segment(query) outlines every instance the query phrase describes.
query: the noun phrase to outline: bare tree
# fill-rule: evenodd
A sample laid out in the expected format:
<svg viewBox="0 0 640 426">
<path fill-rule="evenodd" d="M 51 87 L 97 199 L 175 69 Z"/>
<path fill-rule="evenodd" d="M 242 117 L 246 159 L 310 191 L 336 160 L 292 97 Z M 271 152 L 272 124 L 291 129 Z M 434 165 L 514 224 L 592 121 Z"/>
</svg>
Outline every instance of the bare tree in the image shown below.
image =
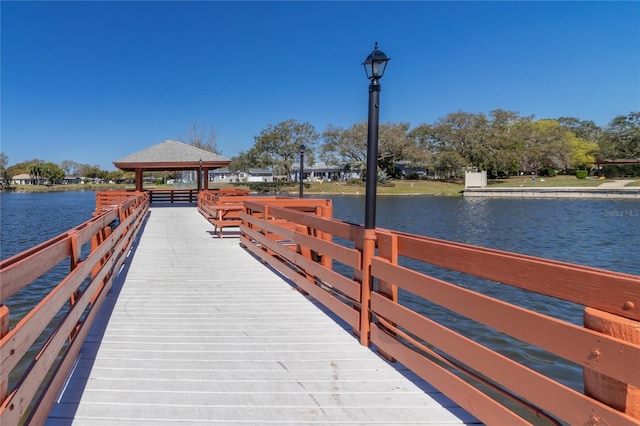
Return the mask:
<svg viewBox="0 0 640 426">
<path fill-rule="evenodd" d="M 184 138 L 187 143 L 198 148 L 220 155 L 221 153 L 217 146 L 217 133 L 212 125 L 207 132 L 205 131 L 202 125 L 198 121 L 194 121 L 184 133 Z"/>
<path fill-rule="evenodd" d="M 64 160 L 60 163 L 59 167 L 64 171 L 66 175 L 72 175 L 77 174 L 80 169 L 81 165 L 76 162 L 72 160 Z"/>
</svg>

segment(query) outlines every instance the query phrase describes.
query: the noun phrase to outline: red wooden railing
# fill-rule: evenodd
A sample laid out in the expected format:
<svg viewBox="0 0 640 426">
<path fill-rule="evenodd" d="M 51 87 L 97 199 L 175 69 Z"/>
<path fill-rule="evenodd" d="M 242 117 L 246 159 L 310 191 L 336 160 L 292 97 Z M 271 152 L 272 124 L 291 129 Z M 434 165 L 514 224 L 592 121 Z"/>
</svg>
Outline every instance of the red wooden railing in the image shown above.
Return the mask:
<svg viewBox="0 0 640 426">
<path fill-rule="evenodd" d="M 191 203 L 196 202 L 198 194 L 198 189 L 151 189 L 147 191 L 150 195 L 150 203 Z"/>
<path fill-rule="evenodd" d="M 124 203 L 132 199 L 135 199 L 140 196 L 140 193 L 129 191 L 123 191 L 114 190 L 110 191 L 106 191 L 96 192 L 96 209 L 93 214 L 95 216 L 117 209 Z"/>
<path fill-rule="evenodd" d="M 70 371 L 94 319 L 112 285 L 114 277 L 123 263 L 136 235 L 145 219 L 149 203 L 149 194 L 129 192 L 123 193 L 98 193 L 95 217 L 71 230 L 0 263 L 0 424 L 9 426 L 24 423 L 39 425 L 44 423 Z M 42 299 L 22 317 L 14 317 L 9 309 L 11 297 L 31 290 L 36 280 L 64 261 L 70 261 L 70 271 L 62 280 L 50 286 L 50 290 L 42 294 Z M 17 369 L 22 372 L 12 381 L 12 372 Z"/>
<path fill-rule="evenodd" d="M 375 230 L 376 252 L 368 253 L 364 246 L 364 229 L 360 226 L 277 206 L 273 202 L 245 201 L 241 242 L 247 249 L 291 279 L 302 290 L 317 299 L 348 323 L 367 345 L 372 344 L 387 357 L 400 361 L 464 408 L 488 424 L 561 423 L 588 425 L 627 425 L 640 423 L 640 277 L 381 229 Z M 414 310 L 406 304 L 407 297 L 398 298 L 399 290 L 417 300 L 425 300 L 513 338 L 514 344 L 533 345 L 584 368 L 586 394 L 576 391 L 517 362 L 431 319 L 428 312 Z M 421 265 L 429 265 L 494 281 L 494 286 L 509 286 L 532 292 L 585 306 L 585 328 L 468 289 L 424 273 Z M 411 269 L 400 265 L 408 260 L 414 265 Z M 337 274 L 338 269 L 351 271 Z"/>
</svg>

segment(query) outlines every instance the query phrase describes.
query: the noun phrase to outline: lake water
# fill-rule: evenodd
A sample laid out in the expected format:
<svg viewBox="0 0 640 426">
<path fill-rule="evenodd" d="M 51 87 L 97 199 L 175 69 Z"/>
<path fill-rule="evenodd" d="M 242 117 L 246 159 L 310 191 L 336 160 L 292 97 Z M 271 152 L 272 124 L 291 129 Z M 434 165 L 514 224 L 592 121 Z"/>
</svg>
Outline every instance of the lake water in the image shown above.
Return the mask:
<svg viewBox="0 0 640 426">
<path fill-rule="evenodd" d="M 472 199 L 426 196 L 382 196 L 377 199 L 377 226 L 422 235 L 627 273 L 640 276 L 640 201 L 632 200 L 547 199 Z M 95 207 L 94 191 L 51 193 L 1 193 L 0 198 L 0 258 L 4 259 L 49 239 L 89 219 Z M 413 308 L 532 368 L 547 374 L 577 390 L 582 390 L 582 374 L 579 367 L 565 362 L 541 350 L 523 345 L 514 346 L 514 342 L 502 335 L 447 311 L 401 293 L 400 297 Z M 458 274 L 419 265 L 423 271 L 487 294 L 578 324 L 582 321 L 582 307 Z M 364 196 L 329 196 L 333 201 L 335 218 L 354 223 L 362 223 L 364 219 Z M 46 277 L 30 292 L 23 293 L 12 313 L 16 313 L 30 304 L 30 299 L 47 289 Z M 61 265 L 60 274 L 68 272 L 68 265 Z"/>
</svg>

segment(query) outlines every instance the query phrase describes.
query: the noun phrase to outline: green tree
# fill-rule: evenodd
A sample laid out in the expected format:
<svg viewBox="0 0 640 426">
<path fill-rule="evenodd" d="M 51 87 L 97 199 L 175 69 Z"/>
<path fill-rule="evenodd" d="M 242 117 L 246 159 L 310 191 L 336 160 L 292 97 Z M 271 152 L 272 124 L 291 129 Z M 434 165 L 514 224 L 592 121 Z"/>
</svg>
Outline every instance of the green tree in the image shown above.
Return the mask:
<svg viewBox="0 0 640 426">
<path fill-rule="evenodd" d="M 449 179 L 452 178 L 461 177 L 464 169 L 468 164 L 466 159 L 453 150 L 446 150 L 439 153 L 435 156 L 433 166 L 437 172 L 437 177 Z"/>
<path fill-rule="evenodd" d="M 626 116 L 621 115 L 614 118 L 609 124 L 601 136 L 599 142 L 601 155 L 598 157 L 601 159 L 631 159 L 640 158 L 640 112 L 632 112 Z"/>
<path fill-rule="evenodd" d="M 121 170 L 117 170 L 108 172 L 106 179 L 107 178 L 110 181 L 117 183 L 123 182 L 125 178 L 125 172 Z"/>
<path fill-rule="evenodd" d="M 62 182 L 65 176 L 65 172 L 57 165 L 51 162 L 46 162 L 41 164 L 41 174 L 43 178 L 48 179 L 51 184 L 56 184 Z"/>
<path fill-rule="evenodd" d="M 322 134 L 323 141 L 320 147 L 320 156 L 326 163 L 341 164 L 347 164 L 353 169 L 363 169 L 366 163 L 367 149 L 367 121 L 355 123 L 349 128 L 336 127 L 329 125 Z"/>
<path fill-rule="evenodd" d="M 81 164 L 78 172 L 82 178 L 83 177 L 94 179 L 98 178 L 100 179 L 104 179 L 108 176 L 108 172 L 100 169 L 98 165 Z"/>
<path fill-rule="evenodd" d="M 467 165 L 476 165 L 483 162 L 482 151 L 481 147 L 486 144 L 488 139 L 487 130 L 487 120 L 485 114 L 473 114 L 460 111 L 458 112 L 449 114 L 445 117 L 438 120 L 433 126 L 433 138 L 437 145 L 438 154 L 447 151 L 456 152 L 460 157 L 466 161 Z"/>
<path fill-rule="evenodd" d="M 378 167 L 388 175 L 392 177 L 398 177 L 396 174 L 395 162 L 404 160 L 414 153 L 415 142 L 409 136 L 409 123 L 402 122 L 400 123 L 385 123 L 380 126 L 379 131 L 378 162 Z"/>
<path fill-rule="evenodd" d="M 459 111 L 438 119 L 434 124 L 429 127 L 429 134 L 422 136 L 424 142 L 428 143 L 433 161 L 432 167 L 439 171 L 439 174 L 449 177 L 460 176 L 465 168 L 474 165 L 484 167 L 484 159 L 488 152 L 486 148 L 489 140 L 487 132 L 488 127 L 486 115 L 480 114 L 475 114 Z M 457 170 L 451 169 L 458 166 Z"/>
<path fill-rule="evenodd" d="M 28 174 L 28 169 L 31 164 L 42 163 L 45 161 L 39 159 L 31 159 L 33 160 L 24 161 L 7 167 L 7 172 L 10 177 L 21 174 Z"/>
<path fill-rule="evenodd" d="M 8 164 L 8 157 L 5 153 L 1 152 L 0 153 L 0 169 L 1 169 L 5 170 Z"/>
<path fill-rule="evenodd" d="M 433 146 L 431 143 L 431 136 L 432 130 L 430 125 L 426 124 L 422 124 L 406 132 L 410 142 L 407 148 L 404 160 L 408 161 L 412 167 L 418 167 L 427 169 L 432 164 L 434 156 Z"/>
<path fill-rule="evenodd" d="M 231 162 L 228 167 L 230 171 L 234 172 L 238 172 L 247 171 L 251 168 L 261 168 L 266 166 L 262 163 L 258 152 L 254 149 L 250 149 L 247 151 L 241 151 L 238 155 L 231 158 Z"/>
<path fill-rule="evenodd" d="M 597 144 L 577 137 L 571 133 L 569 136 L 569 142 L 571 146 L 571 161 L 570 166 L 575 169 L 583 169 L 594 164 L 596 161 L 595 154 L 598 152 L 599 148 Z"/>
<path fill-rule="evenodd" d="M 352 169 L 365 169 L 367 153 L 368 125 L 366 121 L 356 123 L 348 128 L 328 126 L 322 135 L 323 142 L 320 148 L 320 156 L 326 163 L 343 164 L 347 165 Z M 377 161 L 378 167 L 390 175 L 395 174 L 395 162 L 419 156 L 420 152 L 416 148 L 416 142 L 409 132 L 409 123 L 395 123 L 389 122 L 379 125 L 378 146 L 378 156 Z"/>
<path fill-rule="evenodd" d="M 313 164 L 314 160 L 313 152 L 318 139 L 318 135 L 312 125 L 307 122 L 300 123 L 295 120 L 292 119 L 282 122 L 274 126 L 270 125 L 267 129 L 262 130 L 259 136 L 255 137 L 255 143 L 252 149 L 252 155 L 256 155 L 259 159 L 259 163 L 272 168 L 276 173 L 283 174 L 287 180 L 291 180 L 291 169 L 293 164 L 299 157 L 300 146 L 305 145 L 305 161 L 309 164 Z"/>
<path fill-rule="evenodd" d="M 570 164 L 570 160 L 572 147 L 570 141 L 572 133 L 560 125 L 556 120 L 545 119 L 527 123 L 520 141 L 520 169 L 526 172 L 534 172 L 544 166 L 559 168 L 567 168 Z"/>
<path fill-rule="evenodd" d="M 561 117 L 556 119 L 561 125 L 573 133 L 577 137 L 586 141 L 596 143 L 599 139 L 603 131 L 603 129 L 598 126 L 592 121 L 582 121 L 574 117 Z"/>
<path fill-rule="evenodd" d="M 416 152 L 412 153 L 416 163 L 427 164 L 438 152 L 437 148 L 438 142 L 434 135 L 434 130 L 432 126 L 428 124 L 420 124 L 414 128 L 409 132 L 408 136 L 413 142 Z"/>
<path fill-rule="evenodd" d="M 10 185 L 11 180 L 11 176 L 9 175 L 7 167 L 8 163 L 8 156 L 4 153 L 0 151 L 0 189 L 8 189 Z"/>
<path fill-rule="evenodd" d="M 513 172 L 517 172 L 520 168 L 521 150 L 522 145 L 520 142 L 522 139 L 528 124 L 532 121 L 533 116 L 520 116 L 518 112 L 497 109 L 490 112 L 488 118 L 488 136 L 485 142 L 479 149 L 480 154 L 479 157 L 480 161 L 476 165 L 481 169 L 487 170 L 491 175 L 498 176 L 506 176 Z"/>
</svg>

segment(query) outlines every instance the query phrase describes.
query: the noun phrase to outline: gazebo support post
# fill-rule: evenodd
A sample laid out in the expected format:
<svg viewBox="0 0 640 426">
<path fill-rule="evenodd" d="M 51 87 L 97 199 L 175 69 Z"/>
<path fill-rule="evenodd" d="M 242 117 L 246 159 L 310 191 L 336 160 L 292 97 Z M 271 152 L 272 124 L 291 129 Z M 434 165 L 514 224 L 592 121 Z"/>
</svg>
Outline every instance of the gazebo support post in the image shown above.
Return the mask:
<svg viewBox="0 0 640 426">
<path fill-rule="evenodd" d="M 135 171 L 135 187 L 137 192 L 142 192 L 143 190 L 143 176 L 142 178 L 143 170 L 140 168 L 136 168 Z"/>
</svg>

